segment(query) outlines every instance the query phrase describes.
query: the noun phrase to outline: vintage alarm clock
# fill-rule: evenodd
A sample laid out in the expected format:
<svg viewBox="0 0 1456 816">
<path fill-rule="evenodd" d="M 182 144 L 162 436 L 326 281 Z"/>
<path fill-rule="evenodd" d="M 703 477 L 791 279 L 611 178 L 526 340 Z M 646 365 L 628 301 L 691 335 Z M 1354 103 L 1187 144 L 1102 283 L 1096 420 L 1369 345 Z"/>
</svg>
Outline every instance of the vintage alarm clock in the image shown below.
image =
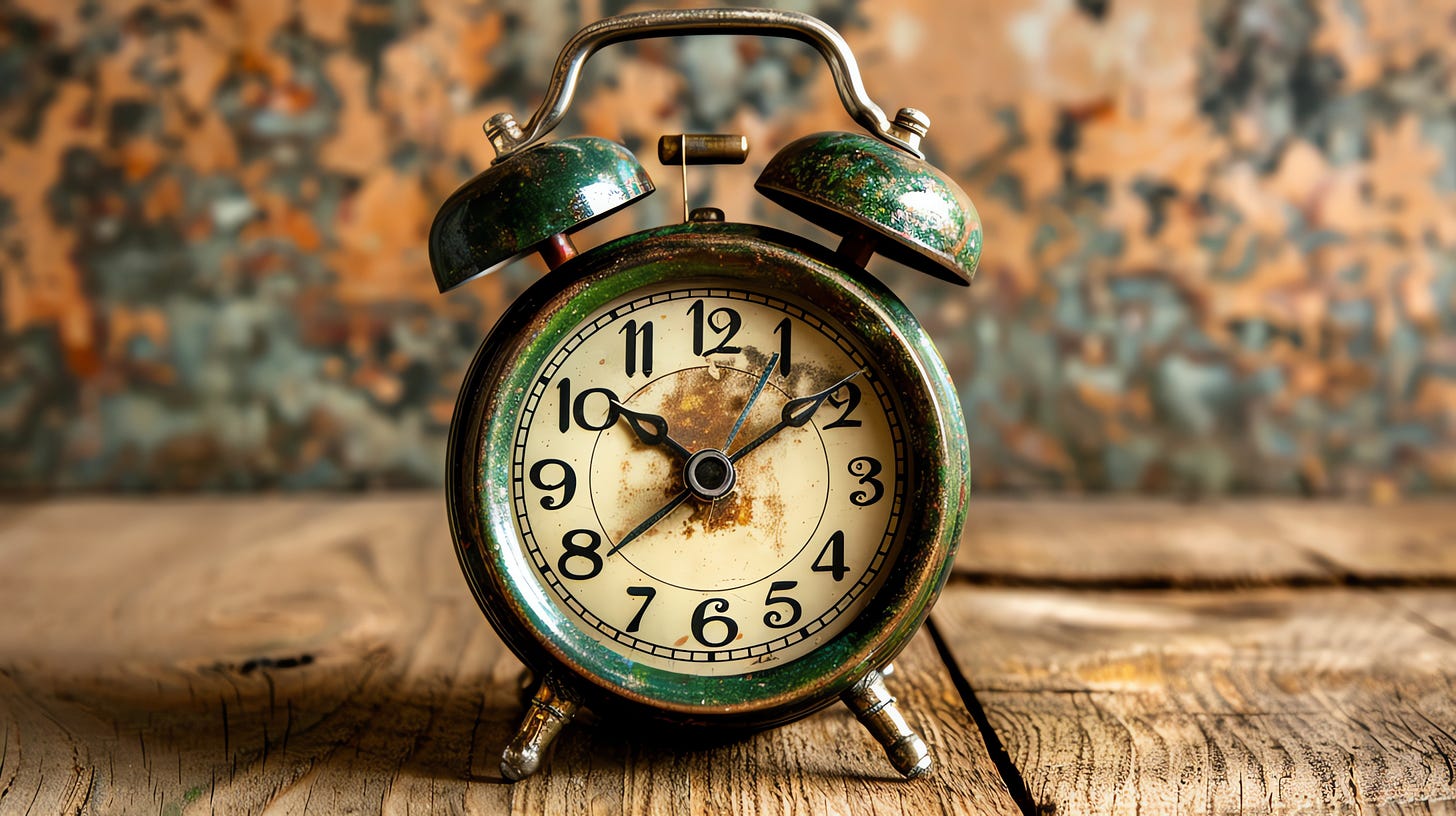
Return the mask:
<svg viewBox="0 0 1456 816">
<path fill-rule="evenodd" d="M 866 96 L 853 55 L 834 29 L 808 15 L 759 9 L 696 9 L 629 14 L 589 25 L 565 46 L 539 110 L 523 125 L 499 113 L 485 127 L 499 157 L 446 201 L 431 227 L 429 258 L 442 292 L 537 251 L 552 269 L 508 307 L 476 354 L 458 399 L 448 448 L 447 505 L 458 557 L 471 590 L 495 629 L 537 679 L 524 721 L 504 753 L 502 773 L 515 780 L 535 772 L 548 745 L 582 705 L 618 722 L 728 731 L 781 725 L 843 699 L 908 777 L 926 772 L 933 760 L 887 692 L 882 672 L 922 624 L 950 571 L 965 512 L 969 463 L 964 422 L 952 381 L 924 329 L 896 297 L 864 269 L 873 252 L 955 284 L 968 284 L 981 252 L 980 220 L 963 190 L 924 161 L 919 145 L 929 120 L 910 108 L 890 119 Z M 716 209 L 694 209 L 678 224 L 638 232 L 577 254 L 570 233 L 654 191 L 644 169 L 625 147 L 594 136 L 544 141 L 569 107 L 583 64 L 599 47 L 631 39 L 704 34 L 755 34 L 807 41 L 827 59 L 845 108 L 869 133 L 819 133 L 792 142 L 769 161 L 755 185 L 765 196 L 843 238 L 836 250 L 776 229 L 725 221 Z M 664 136 L 659 157 L 672 165 L 742 161 L 748 148 L 742 136 Z"/>
</svg>

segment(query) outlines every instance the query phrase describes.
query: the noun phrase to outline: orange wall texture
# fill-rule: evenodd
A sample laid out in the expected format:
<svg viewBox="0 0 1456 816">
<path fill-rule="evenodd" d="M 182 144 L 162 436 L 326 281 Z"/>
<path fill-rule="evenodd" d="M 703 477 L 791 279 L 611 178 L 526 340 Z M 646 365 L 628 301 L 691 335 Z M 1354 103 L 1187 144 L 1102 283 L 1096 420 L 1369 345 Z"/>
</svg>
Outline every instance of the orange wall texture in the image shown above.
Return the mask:
<svg viewBox="0 0 1456 816">
<path fill-rule="evenodd" d="M 807 0 L 791 5 L 837 25 L 858 55 L 869 91 L 885 109 L 916 106 L 932 116 L 927 155 L 969 191 L 984 219 L 986 255 L 969 292 L 878 262 L 872 266 L 929 326 L 955 376 L 970 426 L 979 489 L 1342 494 L 1379 500 L 1456 486 L 1456 6 L 1451 0 L 1208 0 L 1200 4 L 1146 0 L 905 0 L 898 2 Z M 436 206 L 493 157 L 479 125 L 498 110 L 526 117 L 540 99 L 560 45 L 583 23 L 642 7 L 598 0 L 470 3 L 441 0 L 178 0 L 174 2 L 13 0 L 0 10 L 0 486 L 8 490 L 342 488 L 439 484 L 450 412 L 464 366 L 496 316 L 543 268 L 533 259 L 442 297 L 433 289 L 424 242 Z M 581 235 L 581 246 L 681 217 L 681 181 L 649 155 L 658 135 L 688 130 L 745 133 L 754 146 L 747 166 L 696 170 L 687 183 L 692 203 L 722 207 L 730 218 L 808 229 L 752 192 L 757 171 L 781 144 L 812 131 L 853 129 L 814 50 L 793 41 L 717 37 L 617 45 L 592 59 L 573 115 L 559 132 L 606 135 L 639 152 L 659 193 Z"/>
</svg>

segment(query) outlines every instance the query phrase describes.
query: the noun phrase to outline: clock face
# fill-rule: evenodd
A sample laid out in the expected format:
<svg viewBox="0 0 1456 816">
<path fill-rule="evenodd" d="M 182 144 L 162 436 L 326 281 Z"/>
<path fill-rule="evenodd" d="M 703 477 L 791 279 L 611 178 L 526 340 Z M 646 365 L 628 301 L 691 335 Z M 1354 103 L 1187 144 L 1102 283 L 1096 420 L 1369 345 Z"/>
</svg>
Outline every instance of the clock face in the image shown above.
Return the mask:
<svg viewBox="0 0 1456 816">
<path fill-rule="evenodd" d="M 822 309 L 787 292 L 757 290 L 741 281 L 679 278 L 633 290 L 594 310 L 556 343 L 529 384 L 516 419 L 509 488 L 517 534 L 532 576 L 565 619 L 628 661 L 672 672 L 708 676 L 742 675 L 795 660 L 836 637 L 859 615 L 885 579 L 899 551 L 908 470 L 906 434 L 895 393 L 882 378 L 871 348 Z"/>
<path fill-rule="evenodd" d="M 951 569 L 968 485 L 968 451 L 954 387 L 924 329 L 887 289 L 825 248 L 787 233 L 741 224 L 684 223 L 636 233 L 583 253 L 540 280 L 510 304 L 467 371 L 451 429 L 447 488 L 451 528 L 463 572 L 483 612 L 509 647 L 536 673 L 552 675 L 598 712 L 683 725 L 754 727 L 784 722 L 829 704 L 899 652 L 918 629 Z"/>
</svg>

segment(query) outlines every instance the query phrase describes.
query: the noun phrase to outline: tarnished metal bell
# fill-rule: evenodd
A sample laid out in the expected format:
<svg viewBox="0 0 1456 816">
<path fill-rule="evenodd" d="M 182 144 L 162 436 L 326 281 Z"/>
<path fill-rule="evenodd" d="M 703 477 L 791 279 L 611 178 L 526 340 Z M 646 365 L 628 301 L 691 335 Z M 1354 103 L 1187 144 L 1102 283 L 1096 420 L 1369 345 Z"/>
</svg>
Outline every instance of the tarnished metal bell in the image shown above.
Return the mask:
<svg viewBox="0 0 1456 816">
<path fill-rule="evenodd" d="M 982 251 L 982 230 L 979 215 L 967 194 L 951 178 L 908 150 L 862 134 L 830 132 L 806 136 L 783 147 L 764 169 L 755 186 L 763 194 L 801 216 L 866 248 L 907 266 L 956 284 L 969 285 Z M 928 123 L 918 112 L 905 109 L 896 117 L 897 124 L 921 127 L 910 145 L 915 148 Z"/>
<path fill-rule="evenodd" d="M 504 157 L 454 192 L 436 215 L 429 237 L 430 260 L 440 292 L 447 291 L 478 275 L 488 273 L 537 248 L 555 236 L 570 233 L 655 191 L 642 165 L 624 146 L 598 137 L 577 137 L 538 144 Z"/>
</svg>

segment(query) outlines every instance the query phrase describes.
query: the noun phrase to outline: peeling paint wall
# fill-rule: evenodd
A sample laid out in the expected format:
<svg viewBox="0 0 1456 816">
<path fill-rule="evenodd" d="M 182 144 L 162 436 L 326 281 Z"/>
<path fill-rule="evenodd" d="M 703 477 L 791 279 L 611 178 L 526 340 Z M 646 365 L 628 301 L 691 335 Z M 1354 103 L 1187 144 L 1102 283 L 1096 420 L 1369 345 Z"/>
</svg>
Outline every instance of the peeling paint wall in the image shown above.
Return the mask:
<svg viewBox="0 0 1456 816">
<path fill-rule="evenodd" d="M 911 104 L 932 114 L 928 155 L 969 190 L 985 220 L 987 254 L 969 293 L 878 262 L 873 266 L 928 324 L 957 380 L 971 429 L 976 482 L 983 489 L 1337 493 L 1379 499 L 1456 486 L 1456 6 L 1452 0 L 1207 0 L 1201 4 L 1129 0 L 906 0 L 793 3 L 839 27 L 857 53 L 871 93 L 888 110 Z M 612 2 L 258 1 L 13 0 L 0 8 L 0 489 L 225 489 L 399 486 L 439 483 L 453 394 L 473 350 L 502 308 L 541 271 L 534 259 L 442 297 L 433 290 L 424 235 L 438 202 L 492 158 L 478 127 L 492 112 L 533 110 L 561 44 L 586 21 L 640 7 Z M 747 168 L 706 168 L 689 176 L 690 198 L 739 218 L 804 229 L 751 190 L 757 171 L 777 147 L 812 130 L 851 129 L 819 57 L 798 42 L 713 38 L 618 45 L 594 57 L 566 132 L 603 134 L 639 151 L 660 192 L 582 235 L 581 245 L 680 217 L 680 180 L 648 154 L 658 134 L 689 129 L 746 133 L 755 147 Z"/>
</svg>

